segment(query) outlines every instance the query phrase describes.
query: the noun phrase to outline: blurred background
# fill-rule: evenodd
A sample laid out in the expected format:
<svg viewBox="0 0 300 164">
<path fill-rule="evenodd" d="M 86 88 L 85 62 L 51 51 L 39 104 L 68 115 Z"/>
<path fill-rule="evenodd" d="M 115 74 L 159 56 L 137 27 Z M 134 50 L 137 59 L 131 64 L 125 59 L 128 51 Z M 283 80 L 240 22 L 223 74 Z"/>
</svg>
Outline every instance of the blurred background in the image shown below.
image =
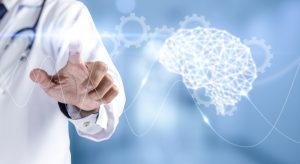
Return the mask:
<svg viewBox="0 0 300 164">
<path fill-rule="evenodd" d="M 88 7 L 105 44 L 121 74 L 124 83 L 127 99 L 125 111 L 121 118 L 117 131 L 110 140 L 97 143 L 78 137 L 73 127 L 70 126 L 72 159 L 74 164 L 164 164 L 168 163 L 177 164 L 194 164 L 202 163 L 217 164 L 221 163 L 242 164 L 293 164 L 300 163 L 300 128 L 296 125 L 300 125 L 300 76 L 297 72 L 300 61 L 300 1 L 296 0 L 187 0 L 96 0 L 82 0 Z M 165 39 L 182 26 L 205 26 L 210 21 L 210 26 L 227 31 L 243 40 L 255 37 L 264 39 L 272 48 L 273 59 L 268 60 L 268 55 L 264 55 L 268 47 L 252 46 L 253 56 L 257 65 L 261 66 L 265 63 L 271 63 L 271 67 L 266 68 L 264 73 L 259 73 L 253 89 L 249 94 L 249 97 L 257 107 L 257 109 L 245 97 L 237 106 L 237 110 L 233 116 L 225 117 L 216 114 L 215 108 L 196 105 L 179 76 L 169 72 L 157 61 L 158 50 Z M 209 120 L 204 121 L 199 109 L 203 112 Z M 207 21 L 199 20 L 200 16 L 204 16 Z M 122 41 L 115 39 L 124 34 Z M 138 40 L 140 44 L 133 44 Z"/>
</svg>

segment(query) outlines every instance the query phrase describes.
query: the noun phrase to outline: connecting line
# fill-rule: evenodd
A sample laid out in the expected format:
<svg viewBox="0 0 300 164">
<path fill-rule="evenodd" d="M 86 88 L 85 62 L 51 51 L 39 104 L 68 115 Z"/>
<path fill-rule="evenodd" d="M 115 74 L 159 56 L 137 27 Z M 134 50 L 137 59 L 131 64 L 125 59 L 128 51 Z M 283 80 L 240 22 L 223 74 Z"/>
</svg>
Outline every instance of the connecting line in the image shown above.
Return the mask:
<svg viewBox="0 0 300 164">
<path fill-rule="evenodd" d="M 292 70 L 296 67 L 297 67 L 300 62 L 300 57 L 298 58 L 294 61 L 294 62 L 290 64 L 286 67 L 282 69 L 275 74 L 270 76 L 271 77 L 267 77 L 264 79 L 260 80 L 255 83 L 255 86 L 259 86 L 264 85 L 271 81 L 275 80 L 281 77 Z"/>
<path fill-rule="evenodd" d="M 145 85 L 148 81 L 148 79 L 151 73 L 154 68 L 155 64 L 159 61 L 156 60 L 154 61 L 153 61 L 151 65 L 149 70 L 144 77 L 140 85 L 138 90 L 135 95 L 133 99 L 124 110 L 123 114 L 124 113 L 126 113 L 134 104 L 137 100 L 141 93 L 144 88 Z"/>
<path fill-rule="evenodd" d="M 124 111 L 124 115 L 128 124 L 129 128 L 134 136 L 142 138 L 140 137 L 142 137 L 148 134 L 154 126 L 158 120 L 163 110 L 163 108 L 167 100 L 167 99 L 169 96 L 174 87 L 180 82 L 183 82 L 180 80 L 176 80 L 178 81 L 173 82 L 171 86 L 169 88 L 159 108 L 158 107 L 158 111 L 155 115 L 155 116 L 154 120 L 151 123 L 149 127 L 143 131 L 144 132 L 139 133 L 133 128 L 132 124 L 131 124 L 126 112 L 128 111 L 128 109 L 125 113 Z"/>
<path fill-rule="evenodd" d="M 196 99 L 193 95 L 193 100 L 196 105 L 196 107 L 202 117 L 203 120 L 214 133 L 225 142 L 236 147 L 247 148 L 255 147 L 257 145 L 241 145 L 233 142 L 227 139 L 222 135 L 213 127 L 208 118 L 203 112 L 197 104 L 196 101 Z M 188 89 L 187 89 L 191 95 L 192 95 L 190 90 Z"/>
<path fill-rule="evenodd" d="M 17 65 L 12 74 L 6 82 L 4 82 L 4 85 L 9 86 L 4 88 L 7 88 L 3 91 L 10 97 L 11 100 L 12 98 L 12 102 L 19 108 L 22 108 L 26 106 L 31 98 L 31 96 L 35 87 L 39 87 L 35 85 L 33 85 L 28 93 L 28 95 L 25 100 L 24 103 L 19 103 L 12 94 L 11 92 L 10 94 L 9 87 L 10 89 L 9 84 L 16 73 L 17 72 L 20 65 L 24 63 L 18 62 L 18 67 Z M 41 68 L 41 66 L 49 60 L 53 62 L 51 63 L 55 63 L 53 59 L 53 58 L 49 57 L 51 56 L 49 55 L 47 56 L 46 56 L 42 62 L 41 61 L 40 67 L 38 67 L 36 68 Z"/>
<path fill-rule="evenodd" d="M 3 87 L 4 91 L 9 97 L 12 101 L 18 108 L 22 108 L 26 106 L 30 100 L 31 98 L 31 96 L 35 87 L 39 87 L 36 85 L 35 85 L 29 89 L 28 96 L 26 97 L 24 102 L 19 102 L 10 91 L 11 87 L 10 88 L 10 83 L 11 83 L 13 78 L 19 70 L 21 65 L 25 64 L 26 61 L 22 62 L 18 62 L 16 65 L 10 72 L 11 75 L 6 80 L 2 80 L 2 82 L 0 82 L 0 87 Z M 53 64 L 56 63 L 52 56 L 50 55 L 45 55 L 45 57 L 41 62 L 37 68 L 43 68 L 40 66 L 42 66 L 48 61 L 49 61 Z M 58 34 L 51 34 L 51 36 L 47 34 L 43 34 L 39 37 L 44 38 L 57 38 L 62 37 Z M 0 33 L 0 38 L 11 37 L 12 37 L 13 34 L 12 33 L 8 34 L 4 34 Z M 27 38 L 27 36 L 25 35 L 21 35 L 18 37 L 22 37 Z M 65 46 L 64 45 L 62 50 L 66 50 L 68 48 Z M 54 68 L 56 72 L 59 71 L 55 68 Z M 66 51 L 62 51 L 60 52 L 64 52 Z M 2 79 L 4 78 L 2 77 L 1 77 Z M 1 59 L 1 54 L 0 57 Z M 63 92 L 62 93 L 63 95 Z"/>
<path fill-rule="evenodd" d="M 248 96 L 248 98 L 249 102 L 253 105 L 256 110 L 268 124 L 272 127 L 265 137 L 264 135 L 264 137 L 261 140 L 256 143 L 252 145 L 243 145 L 235 143 L 227 139 L 216 130 L 211 124 L 208 118 L 203 112 L 198 105 L 196 105 L 197 108 L 203 119 L 203 120 L 216 135 L 224 141 L 229 144 L 237 147 L 246 148 L 253 148 L 258 146 L 261 144 L 270 136 L 274 129 L 280 134 L 286 138 L 294 143 L 299 144 L 300 144 L 300 141 L 298 141 L 292 138 L 285 134 L 276 127 L 276 126 L 282 115 L 285 109 L 292 90 L 294 86 L 296 79 L 300 69 L 300 64 L 299 62 L 297 69 L 297 70 L 293 78 L 291 86 L 288 92 L 287 96 L 283 105 L 281 111 L 278 116 L 274 124 L 274 125 L 260 112 L 256 106 L 251 100 Z M 196 102 L 196 98 L 193 95 L 193 101 L 197 104 Z M 191 91 L 188 89 L 187 89 L 190 93 L 192 96 L 192 91 Z"/>
<path fill-rule="evenodd" d="M 292 142 L 298 144 L 300 144 L 300 141 L 297 140 L 290 137 L 284 133 L 276 127 L 282 115 L 286 108 L 287 103 L 290 96 L 291 92 L 293 88 L 298 74 L 300 69 L 300 63 L 299 63 L 295 74 L 293 78 L 293 80 L 287 96 L 280 112 L 274 124 L 271 123 L 269 119 L 267 119 L 265 115 L 261 112 L 251 99 L 248 96 L 247 98 L 250 103 L 251 103 L 254 108 L 260 115 L 264 120 L 264 121 L 272 127 L 268 134 L 267 133 L 267 138 L 274 130 L 276 131 L 281 135 Z"/>
<path fill-rule="evenodd" d="M 213 127 L 208 118 L 203 112 L 201 108 L 200 110 L 200 107 L 197 105 L 195 97 L 193 97 L 193 101 L 195 102 L 197 110 L 198 110 L 203 119 L 203 120 L 214 133 L 225 142 L 233 146 L 243 148 L 252 148 L 257 146 L 260 144 L 248 145 L 241 145 L 233 142 L 227 139 L 222 135 Z"/>
<path fill-rule="evenodd" d="M 280 119 L 285 109 L 292 90 L 294 87 L 296 80 L 298 74 L 300 70 L 300 64 L 299 62 L 297 69 L 297 70 L 293 78 L 291 86 L 280 113 L 276 120 L 275 124 L 273 125 L 260 111 L 257 107 L 252 101 L 249 97 L 247 97 L 249 101 L 254 107 L 255 109 L 268 124 L 272 127 L 270 130 L 261 140 L 254 144 L 250 145 L 243 145 L 235 143 L 227 139 L 222 135 L 213 127 L 208 118 L 203 112 L 198 105 L 196 105 L 197 109 L 201 115 L 203 120 L 214 133 L 220 138 L 227 143 L 234 146 L 244 148 L 253 148 L 258 146 L 264 142 L 272 133 L 275 130 L 280 134 L 286 138 L 294 143 L 299 144 L 300 144 L 300 141 L 298 141 L 290 137 L 278 129 L 276 126 Z M 173 83 L 168 90 L 168 91 L 157 113 L 156 114 L 155 118 L 147 129 L 140 133 L 139 133 L 135 130 L 134 129 L 126 113 L 128 110 L 125 111 L 124 114 L 129 127 L 134 136 L 138 137 L 142 137 L 148 134 L 154 126 L 158 120 L 161 113 L 168 97 L 173 89 L 181 80 L 178 80 Z M 139 97 L 140 91 L 141 90 L 143 89 L 145 82 L 142 82 L 142 84 L 138 93 L 135 97 L 135 100 Z M 197 104 L 196 97 L 192 96 L 194 103 Z M 132 106 L 132 105 L 135 101 L 132 101 L 128 107 L 125 109 L 127 109 Z M 191 90 L 187 89 L 191 96 L 192 95 L 193 95 Z M 146 79 L 147 79 L 149 74 L 151 71 L 150 70 L 145 78 Z"/>
<path fill-rule="evenodd" d="M 86 92 L 84 95 L 84 96 L 80 102 L 80 106 L 81 105 L 85 102 L 84 101 L 88 96 L 88 89 L 87 87 L 85 88 Z M 83 111 L 84 110 L 80 108 L 79 112 L 75 115 L 73 116 L 76 118 L 81 118 L 81 114 Z M 65 100 L 66 103 L 66 101 L 63 90 L 62 86 L 60 86 L 61 91 L 63 95 L 63 99 Z M 87 80 L 88 80 L 90 84 L 94 84 L 93 83 L 91 80 L 91 76 L 89 75 Z M 100 95 L 98 91 L 96 89 L 96 94 L 99 98 L 100 96 Z M 94 65 L 93 63 L 91 70 L 94 70 L 95 63 Z M 76 82 L 75 77 L 71 76 L 74 78 L 75 84 Z M 76 92 L 77 94 L 77 91 Z"/>
<path fill-rule="evenodd" d="M 281 113 L 279 115 L 277 119 L 276 120 L 275 124 L 272 124 L 269 119 L 266 118 L 266 117 L 257 107 L 252 101 L 249 97 L 248 100 L 252 105 L 254 108 L 264 120 L 267 124 L 271 126 L 271 128 L 267 135 L 268 137 L 273 131 L 274 130 L 287 139 L 294 143 L 299 144 L 300 144 L 300 141 L 297 140 L 290 137 L 283 132 L 279 129 L 276 126 L 276 125 L 278 122 L 279 119 L 280 121 Z"/>
</svg>

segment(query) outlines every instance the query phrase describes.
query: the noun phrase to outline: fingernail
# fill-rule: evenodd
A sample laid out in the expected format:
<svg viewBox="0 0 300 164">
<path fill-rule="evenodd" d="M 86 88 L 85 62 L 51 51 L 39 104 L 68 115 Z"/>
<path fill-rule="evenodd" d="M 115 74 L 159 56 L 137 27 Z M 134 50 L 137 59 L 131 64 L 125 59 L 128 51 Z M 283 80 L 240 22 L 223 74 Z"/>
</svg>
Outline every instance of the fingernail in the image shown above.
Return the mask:
<svg viewBox="0 0 300 164">
<path fill-rule="evenodd" d="M 81 45 L 79 41 L 74 41 L 70 43 L 69 46 L 69 50 L 71 55 L 76 55 L 79 51 L 80 53 L 81 47 Z"/>
<path fill-rule="evenodd" d="M 36 80 L 36 78 L 34 70 L 30 72 L 30 76 L 31 80 L 35 82 Z"/>
</svg>

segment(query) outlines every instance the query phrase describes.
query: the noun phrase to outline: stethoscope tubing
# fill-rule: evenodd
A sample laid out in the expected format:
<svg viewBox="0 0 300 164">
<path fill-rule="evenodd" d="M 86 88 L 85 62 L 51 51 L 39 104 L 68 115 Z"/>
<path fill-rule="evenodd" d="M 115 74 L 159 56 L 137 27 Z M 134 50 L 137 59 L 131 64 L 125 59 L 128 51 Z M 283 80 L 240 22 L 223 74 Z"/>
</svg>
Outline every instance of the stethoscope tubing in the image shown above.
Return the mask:
<svg viewBox="0 0 300 164">
<path fill-rule="evenodd" d="M 0 82 L 0 90 L 4 90 L 1 92 L 5 92 L 8 87 L 10 82 L 12 79 L 13 75 L 17 72 L 20 67 L 21 63 L 22 63 L 27 59 L 31 52 L 31 51 L 36 39 L 36 33 L 38 25 L 40 21 L 41 16 L 43 12 L 45 4 L 46 4 L 46 0 L 43 0 L 42 4 L 41 4 L 39 13 L 33 26 L 31 27 L 26 27 L 21 29 L 17 31 L 13 34 L 4 48 L 4 50 L 3 54 L 6 52 L 9 47 L 18 37 L 22 37 L 22 33 L 26 33 L 28 31 L 32 33 L 32 36 L 28 38 L 30 38 L 28 46 L 26 48 L 22 54 L 17 65 L 11 70 L 9 70 L 10 77 L 6 77 L 6 79 L 2 81 L 2 79 Z M 4 78 L 5 77 L 1 77 L 1 79 Z"/>
<path fill-rule="evenodd" d="M 47 0 L 43 0 L 43 1 L 40 7 L 41 8 L 37 18 L 33 26 L 31 27 L 29 27 L 23 28 L 15 32 L 10 39 L 7 45 L 5 46 L 4 51 L 6 51 L 12 43 L 13 42 L 15 41 L 17 37 L 21 36 L 21 34 L 26 32 L 27 31 L 33 32 L 32 33 L 33 35 L 31 39 L 30 38 L 30 43 L 28 45 L 25 50 L 28 54 L 24 55 L 26 56 L 22 55 L 23 56 L 19 59 L 22 61 L 28 57 L 33 46 L 35 42 L 36 38 L 36 30 L 40 20 L 41 16 L 43 12 L 46 1 Z"/>
</svg>

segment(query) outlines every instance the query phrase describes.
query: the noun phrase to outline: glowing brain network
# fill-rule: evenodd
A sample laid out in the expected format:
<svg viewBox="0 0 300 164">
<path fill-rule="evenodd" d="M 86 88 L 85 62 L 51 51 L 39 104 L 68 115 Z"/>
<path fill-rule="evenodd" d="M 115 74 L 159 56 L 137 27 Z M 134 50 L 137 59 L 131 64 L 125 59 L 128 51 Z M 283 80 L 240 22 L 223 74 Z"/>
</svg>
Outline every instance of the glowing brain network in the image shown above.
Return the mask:
<svg viewBox="0 0 300 164">
<path fill-rule="evenodd" d="M 211 102 L 216 108 L 218 114 L 225 115 L 229 114 L 227 108 L 234 106 L 239 102 L 242 96 L 247 96 L 249 91 L 252 89 L 252 85 L 257 77 L 256 70 L 256 66 L 249 47 L 241 43 L 240 39 L 232 35 L 225 31 L 213 28 L 206 28 L 199 27 L 192 29 L 182 29 L 178 31 L 172 36 L 166 40 L 160 51 L 160 62 L 170 71 L 181 75 L 186 86 L 188 88 L 192 90 L 196 90 L 201 88 L 205 88 L 205 95 L 209 97 Z"/>
</svg>

